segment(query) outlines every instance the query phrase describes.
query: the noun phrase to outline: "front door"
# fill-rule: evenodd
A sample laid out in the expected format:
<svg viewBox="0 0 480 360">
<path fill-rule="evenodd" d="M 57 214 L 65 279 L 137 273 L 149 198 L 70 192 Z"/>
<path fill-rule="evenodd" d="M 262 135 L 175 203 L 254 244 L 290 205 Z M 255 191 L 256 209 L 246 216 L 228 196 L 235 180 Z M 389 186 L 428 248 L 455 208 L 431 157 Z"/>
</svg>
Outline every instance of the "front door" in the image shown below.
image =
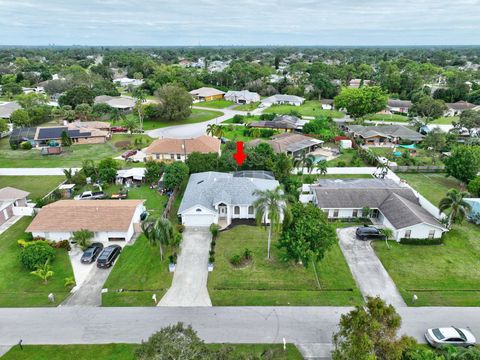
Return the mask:
<svg viewBox="0 0 480 360">
<path fill-rule="evenodd" d="M 219 216 L 221 219 L 225 219 L 227 216 L 227 209 L 226 205 L 219 205 Z"/>
</svg>

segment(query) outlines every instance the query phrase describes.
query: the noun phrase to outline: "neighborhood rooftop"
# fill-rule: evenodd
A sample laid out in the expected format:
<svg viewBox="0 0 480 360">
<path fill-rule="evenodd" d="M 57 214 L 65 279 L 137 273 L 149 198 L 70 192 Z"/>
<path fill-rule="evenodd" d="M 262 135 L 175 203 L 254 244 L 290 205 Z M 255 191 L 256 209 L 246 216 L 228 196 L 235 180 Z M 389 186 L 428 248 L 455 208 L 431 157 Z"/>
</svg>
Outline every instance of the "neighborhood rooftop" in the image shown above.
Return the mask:
<svg viewBox="0 0 480 360">
<path fill-rule="evenodd" d="M 389 138 L 398 138 L 406 140 L 417 141 L 421 141 L 424 137 L 423 135 L 404 126 L 400 125 L 383 125 L 375 126 L 353 125 L 346 125 L 347 130 L 354 133 L 357 136 L 364 138 L 368 138 L 378 136 Z"/>
</svg>

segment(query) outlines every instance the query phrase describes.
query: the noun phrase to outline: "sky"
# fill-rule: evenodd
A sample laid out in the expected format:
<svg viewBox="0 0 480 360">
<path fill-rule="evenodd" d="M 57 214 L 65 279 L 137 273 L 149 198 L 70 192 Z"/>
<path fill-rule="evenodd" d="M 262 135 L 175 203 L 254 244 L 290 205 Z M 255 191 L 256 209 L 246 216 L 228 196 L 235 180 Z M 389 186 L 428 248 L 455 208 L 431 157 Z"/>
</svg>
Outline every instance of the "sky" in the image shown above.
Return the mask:
<svg viewBox="0 0 480 360">
<path fill-rule="evenodd" d="M 82 45 L 151 46 L 266 45 L 326 45 L 330 46 L 367 45 L 480 45 L 480 0 L 271 0 L 61 0 L 0 0 L 0 45 Z"/>
</svg>

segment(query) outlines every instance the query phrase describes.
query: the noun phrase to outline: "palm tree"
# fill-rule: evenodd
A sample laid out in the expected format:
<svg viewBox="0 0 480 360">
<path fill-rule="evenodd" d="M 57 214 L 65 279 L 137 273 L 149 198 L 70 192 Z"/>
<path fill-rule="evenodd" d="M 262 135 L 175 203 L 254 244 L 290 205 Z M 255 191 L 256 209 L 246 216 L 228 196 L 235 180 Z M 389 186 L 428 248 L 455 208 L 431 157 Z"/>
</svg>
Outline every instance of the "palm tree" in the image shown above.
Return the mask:
<svg viewBox="0 0 480 360">
<path fill-rule="evenodd" d="M 301 157 L 298 158 L 294 160 L 294 167 L 299 168 L 300 168 L 300 172 L 302 176 L 302 181 L 303 179 L 304 169 L 306 168 L 308 173 L 312 173 L 311 172 L 315 163 L 315 157 L 312 155 L 308 155 L 304 150 L 301 154 Z"/>
<path fill-rule="evenodd" d="M 209 124 L 206 129 L 206 133 L 211 136 L 215 136 L 214 135 L 216 132 L 216 128 L 218 125 L 213 124 Z"/>
<path fill-rule="evenodd" d="M 379 177 L 380 175 L 382 179 L 386 176 L 389 170 L 389 164 L 388 159 L 386 162 L 380 161 L 378 163 L 377 168 L 380 172 L 379 173 Z"/>
<path fill-rule="evenodd" d="M 36 270 L 31 272 L 31 274 L 36 276 L 40 278 L 44 282 L 45 286 L 48 282 L 48 279 L 54 275 L 54 273 L 51 269 L 51 268 L 49 264 L 49 260 L 47 260 L 44 265 L 38 266 Z"/>
<path fill-rule="evenodd" d="M 327 173 L 328 168 L 326 160 L 321 160 L 317 162 L 316 167 L 318 170 L 320 174 L 325 176 Z"/>
<path fill-rule="evenodd" d="M 146 99 L 146 95 L 145 92 L 141 89 L 134 89 L 136 90 L 132 93 L 136 101 L 135 102 L 135 109 L 137 110 L 137 114 L 140 122 L 140 129 L 143 130 L 143 124 L 144 114 L 143 101 L 144 103 Z"/>
<path fill-rule="evenodd" d="M 442 198 L 439 203 L 439 207 L 440 213 L 446 213 L 447 210 L 449 210 L 447 227 L 450 228 L 453 223 L 461 223 L 465 217 L 471 209 L 471 205 L 466 202 L 464 198 L 469 195 L 467 192 L 461 192 L 456 189 L 451 189 L 446 192 L 446 197 Z"/>
<path fill-rule="evenodd" d="M 154 221 L 146 222 L 148 221 L 143 222 L 141 226 L 144 233 L 151 245 L 159 245 L 160 257 L 163 261 L 163 245 L 168 245 L 173 241 L 175 233 L 174 228 L 172 224 L 166 217 L 161 217 L 153 222 Z"/>
<path fill-rule="evenodd" d="M 73 171 L 70 167 L 70 169 L 65 169 L 63 170 L 67 183 L 72 183 L 73 179 Z"/>
<path fill-rule="evenodd" d="M 307 170 L 308 173 L 310 174 L 312 171 L 315 165 L 315 161 L 316 161 L 315 157 L 312 155 L 308 155 L 305 159 L 304 165 Z"/>
<path fill-rule="evenodd" d="M 219 125 L 217 125 L 215 130 L 215 134 L 214 135 L 218 138 L 223 137 L 225 134 L 225 130 L 223 126 Z"/>
<path fill-rule="evenodd" d="M 254 190 L 253 195 L 257 197 L 253 204 L 254 210 L 255 208 L 256 221 L 258 225 L 264 223 L 266 228 L 267 218 L 270 222 L 267 246 L 267 259 L 270 259 L 270 251 L 272 235 L 274 230 L 279 230 L 282 216 L 287 212 L 286 201 L 286 197 L 280 186 L 279 186 L 272 190 Z"/>
</svg>

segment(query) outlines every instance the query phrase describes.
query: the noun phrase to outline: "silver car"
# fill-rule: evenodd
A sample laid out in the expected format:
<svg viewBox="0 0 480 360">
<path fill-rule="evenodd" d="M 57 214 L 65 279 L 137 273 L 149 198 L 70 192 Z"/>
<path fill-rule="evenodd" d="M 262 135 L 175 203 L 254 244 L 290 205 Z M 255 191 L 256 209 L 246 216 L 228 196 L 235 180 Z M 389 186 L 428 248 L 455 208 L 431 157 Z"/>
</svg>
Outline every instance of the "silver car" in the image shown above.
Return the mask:
<svg viewBox="0 0 480 360">
<path fill-rule="evenodd" d="M 457 328 L 452 326 L 453 327 L 436 328 L 428 329 L 425 334 L 425 337 L 428 343 L 433 347 L 439 347 L 445 345 L 449 345 L 463 347 L 468 347 L 476 345 L 476 340 L 473 334 L 469 330 Z"/>
</svg>

